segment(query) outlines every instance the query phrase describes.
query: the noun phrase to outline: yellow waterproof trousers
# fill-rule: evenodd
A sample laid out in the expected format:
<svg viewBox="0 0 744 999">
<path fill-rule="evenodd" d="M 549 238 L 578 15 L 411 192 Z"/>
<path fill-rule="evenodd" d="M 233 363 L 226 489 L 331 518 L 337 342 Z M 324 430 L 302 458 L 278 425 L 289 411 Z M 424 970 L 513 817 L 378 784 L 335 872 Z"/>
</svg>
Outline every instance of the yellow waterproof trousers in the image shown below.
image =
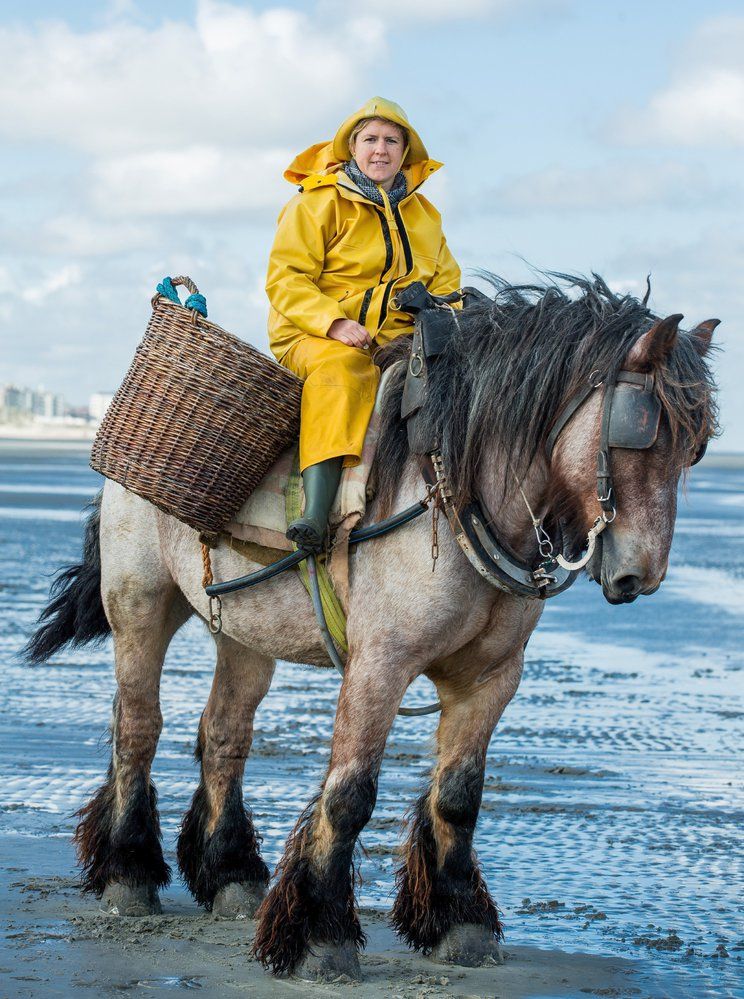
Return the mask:
<svg viewBox="0 0 744 999">
<path fill-rule="evenodd" d="M 360 461 L 365 434 L 373 411 L 380 374 L 379 369 L 372 360 L 371 351 L 353 347 L 332 339 L 308 335 L 293 344 L 279 362 L 304 380 L 301 407 L 300 448 L 300 470 L 330 458 L 344 456 L 344 467 L 356 466 Z"/>
</svg>

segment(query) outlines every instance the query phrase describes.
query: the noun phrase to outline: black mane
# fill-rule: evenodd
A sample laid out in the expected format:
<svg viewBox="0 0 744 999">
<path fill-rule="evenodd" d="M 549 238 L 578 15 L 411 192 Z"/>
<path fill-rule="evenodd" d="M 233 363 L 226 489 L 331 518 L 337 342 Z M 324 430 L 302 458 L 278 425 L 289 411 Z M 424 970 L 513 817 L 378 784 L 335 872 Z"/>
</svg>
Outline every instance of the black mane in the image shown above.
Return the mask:
<svg viewBox="0 0 744 999">
<path fill-rule="evenodd" d="M 437 428 L 452 491 L 458 505 L 472 501 L 481 454 L 492 447 L 501 446 L 516 469 L 525 470 L 542 448 L 561 405 L 596 370 L 603 373 L 625 358 L 632 344 L 658 319 L 643 302 L 629 294 L 614 294 L 600 276 L 585 277 L 547 273 L 545 285 L 512 285 L 496 275 L 484 275 L 495 291 L 494 299 L 468 309 L 459 316 L 459 330 L 430 372 L 426 417 Z M 673 460 L 688 464 L 693 452 L 717 431 L 715 389 L 710 370 L 687 335 L 682 334 L 665 365 L 657 371 L 656 387 L 672 437 Z M 378 495 L 384 508 L 392 501 L 408 457 L 406 430 L 399 414 L 405 369 L 401 364 L 394 372 L 384 401 L 377 464 Z M 384 369 L 410 353 L 410 337 L 401 337 L 385 348 L 378 359 Z"/>
</svg>

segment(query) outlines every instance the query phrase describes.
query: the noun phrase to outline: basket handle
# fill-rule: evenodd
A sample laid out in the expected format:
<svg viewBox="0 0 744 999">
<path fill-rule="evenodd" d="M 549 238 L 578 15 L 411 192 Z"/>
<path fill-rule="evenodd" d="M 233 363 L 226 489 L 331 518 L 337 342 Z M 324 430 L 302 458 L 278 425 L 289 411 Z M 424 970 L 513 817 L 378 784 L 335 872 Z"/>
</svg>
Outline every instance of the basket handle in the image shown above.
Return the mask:
<svg viewBox="0 0 744 999">
<path fill-rule="evenodd" d="M 187 276 L 179 276 L 174 278 L 166 277 L 157 285 L 156 293 L 151 301 L 154 308 L 159 298 L 163 297 L 175 304 L 182 305 L 175 286 L 184 285 L 190 293 L 183 304 L 185 308 L 192 310 L 195 322 L 197 312 L 206 319 L 207 315 L 207 306 L 205 296 L 200 293 L 195 283 Z"/>
</svg>

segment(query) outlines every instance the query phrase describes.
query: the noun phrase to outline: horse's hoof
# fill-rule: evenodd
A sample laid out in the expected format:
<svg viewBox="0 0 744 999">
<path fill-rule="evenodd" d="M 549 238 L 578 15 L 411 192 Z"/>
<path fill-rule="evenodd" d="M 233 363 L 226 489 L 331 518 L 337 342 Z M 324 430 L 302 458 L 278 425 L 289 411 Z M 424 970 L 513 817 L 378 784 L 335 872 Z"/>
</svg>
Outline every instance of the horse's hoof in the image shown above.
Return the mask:
<svg viewBox="0 0 744 999">
<path fill-rule="evenodd" d="M 212 914 L 216 917 L 224 919 L 249 919 L 253 917 L 264 897 L 266 889 L 263 884 L 242 883 L 232 882 L 218 891 L 213 901 Z"/>
<path fill-rule="evenodd" d="M 431 957 L 435 962 L 472 967 L 477 967 L 492 964 L 504 964 L 504 959 L 500 944 L 487 927 L 474 924 L 460 924 L 451 928 L 432 952 Z"/>
<path fill-rule="evenodd" d="M 138 884 L 134 886 L 119 882 L 113 882 L 106 886 L 101 899 L 101 909 L 109 914 L 130 917 L 138 917 L 159 914 L 163 913 L 158 894 L 157 888 L 151 884 Z"/>
<path fill-rule="evenodd" d="M 355 944 L 351 941 L 346 941 L 340 945 L 325 943 L 311 944 L 306 955 L 294 971 L 295 977 L 307 980 L 330 982 L 336 981 L 343 975 L 342 981 L 361 981 L 359 958 Z"/>
</svg>

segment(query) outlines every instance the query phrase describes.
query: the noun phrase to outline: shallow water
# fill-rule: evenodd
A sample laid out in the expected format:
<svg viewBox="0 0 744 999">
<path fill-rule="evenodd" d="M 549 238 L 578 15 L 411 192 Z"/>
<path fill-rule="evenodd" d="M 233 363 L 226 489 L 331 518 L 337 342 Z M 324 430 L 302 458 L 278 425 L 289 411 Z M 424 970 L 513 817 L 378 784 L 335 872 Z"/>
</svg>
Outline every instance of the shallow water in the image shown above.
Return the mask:
<svg viewBox="0 0 744 999">
<path fill-rule="evenodd" d="M 679 516 L 668 578 L 656 595 L 627 606 L 609 607 L 596 586 L 583 580 L 549 606 L 528 647 L 524 679 L 491 744 L 477 847 L 488 881 L 503 911 L 509 943 L 645 958 L 670 982 L 670 995 L 740 995 L 744 932 L 741 921 L 742 867 L 738 838 L 744 813 L 739 749 L 742 729 L 742 624 L 744 620 L 744 471 L 703 468 L 694 471 Z M 51 573 L 79 557 L 83 504 L 101 483 L 82 455 L 15 451 L 0 451 L 0 661 L 4 675 L 0 696 L 0 836 L 71 836 L 74 811 L 101 781 L 108 757 L 105 735 L 114 687 L 110 648 L 64 652 L 49 667 L 27 670 L 15 657 L 47 597 Z M 288 830 L 323 776 L 338 685 L 336 676 L 283 663 L 256 720 L 256 743 L 247 769 L 246 790 L 270 865 L 277 861 Z M 174 836 L 197 779 L 191 754 L 198 718 L 208 693 L 212 669 L 211 640 L 201 625 L 191 621 L 175 638 L 167 658 L 162 687 L 164 730 L 154 767 L 168 859 L 174 867 Z M 398 719 L 390 739 L 374 816 L 364 834 L 362 903 L 389 905 L 399 822 L 418 792 L 432 759 L 433 718 Z"/>
</svg>

